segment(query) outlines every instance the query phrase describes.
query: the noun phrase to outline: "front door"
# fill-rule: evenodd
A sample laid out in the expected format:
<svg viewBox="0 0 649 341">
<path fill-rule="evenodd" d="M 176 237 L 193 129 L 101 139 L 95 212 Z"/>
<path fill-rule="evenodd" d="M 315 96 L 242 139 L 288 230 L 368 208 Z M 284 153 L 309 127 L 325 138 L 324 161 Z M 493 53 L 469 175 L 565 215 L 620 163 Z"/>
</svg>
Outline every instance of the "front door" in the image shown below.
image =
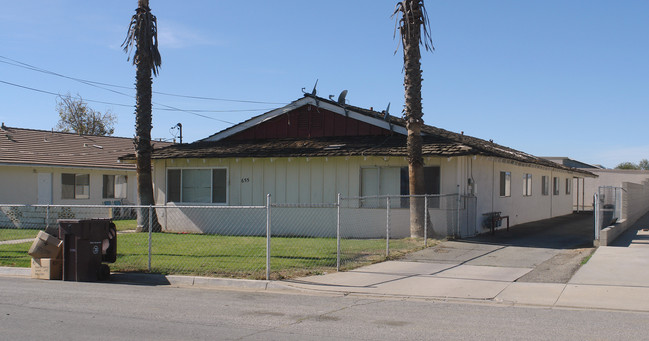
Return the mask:
<svg viewBox="0 0 649 341">
<path fill-rule="evenodd" d="M 38 173 L 38 204 L 47 205 L 52 203 L 52 173 Z"/>
</svg>

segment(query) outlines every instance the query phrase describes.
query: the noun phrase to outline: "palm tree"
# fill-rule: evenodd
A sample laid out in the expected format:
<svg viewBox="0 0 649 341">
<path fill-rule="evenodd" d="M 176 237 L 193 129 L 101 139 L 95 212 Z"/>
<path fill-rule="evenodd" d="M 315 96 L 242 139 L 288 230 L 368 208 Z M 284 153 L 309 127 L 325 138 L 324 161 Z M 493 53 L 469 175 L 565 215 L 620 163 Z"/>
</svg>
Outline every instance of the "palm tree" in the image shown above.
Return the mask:
<svg viewBox="0 0 649 341">
<path fill-rule="evenodd" d="M 126 39 L 122 45 L 126 53 L 129 54 L 135 44 L 135 50 L 132 63 L 136 66 L 136 122 L 135 126 L 136 134 L 134 141 L 137 167 L 138 199 L 140 205 L 155 205 L 154 201 L 151 166 L 151 155 L 152 149 L 151 140 L 152 118 L 152 72 L 156 77 L 162 60 L 158 49 L 157 30 L 157 19 L 151 12 L 148 0 L 138 0 L 138 7 L 130 22 Z M 138 210 L 138 230 L 148 230 L 149 218 L 148 209 Z M 157 232 L 161 230 L 156 214 L 154 212 L 152 222 L 153 230 Z"/>
<path fill-rule="evenodd" d="M 429 30 L 428 17 L 424 5 L 424 0 L 405 0 L 397 3 L 393 16 L 397 14 L 398 22 L 397 22 L 403 48 L 404 70 L 405 103 L 404 114 L 408 133 L 407 140 L 407 146 L 409 170 L 409 192 L 411 196 L 410 201 L 410 225 L 411 237 L 424 237 L 424 214 L 425 210 L 423 198 L 414 196 L 424 194 L 425 190 L 424 179 L 424 164 L 422 154 L 422 145 L 421 126 L 423 125 L 422 112 L 421 86 L 422 80 L 420 44 L 428 51 L 434 50 Z"/>
</svg>

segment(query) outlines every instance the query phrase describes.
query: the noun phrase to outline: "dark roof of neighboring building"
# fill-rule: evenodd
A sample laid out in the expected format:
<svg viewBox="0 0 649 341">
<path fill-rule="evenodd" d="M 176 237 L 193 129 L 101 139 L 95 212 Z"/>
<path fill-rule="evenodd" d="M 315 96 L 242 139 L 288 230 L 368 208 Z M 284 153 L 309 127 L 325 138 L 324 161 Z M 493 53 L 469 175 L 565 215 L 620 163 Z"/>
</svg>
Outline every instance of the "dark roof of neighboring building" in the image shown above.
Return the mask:
<svg viewBox="0 0 649 341">
<path fill-rule="evenodd" d="M 135 169 L 135 165 L 119 162 L 118 157 L 134 151 L 133 139 L 120 137 L 79 135 L 75 133 L 66 133 L 50 131 L 7 127 L 3 124 L 0 128 L 0 164 L 10 165 L 48 166 L 94 168 L 131 169 Z M 171 143 L 161 142 L 154 142 L 158 146 L 167 146 Z"/>
<path fill-rule="evenodd" d="M 280 115 L 296 108 L 296 103 L 310 97 L 316 104 L 324 103 L 344 111 L 357 113 L 380 122 L 387 122 L 391 128 L 398 127 L 401 131 L 405 131 L 406 123 L 404 119 L 388 115 L 384 113 L 357 107 L 314 96 L 306 93 L 305 97 L 283 107 L 252 118 L 202 140 L 189 144 L 176 145 L 156 150 L 151 157 L 155 159 L 179 158 L 242 157 L 296 157 L 374 155 L 379 156 L 407 156 L 406 137 L 403 133 L 396 133 L 390 136 L 350 136 L 307 138 L 292 138 L 245 141 L 231 141 L 227 139 L 228 132 L 240 130 L 267 119 L 270 114 Z M 507 147 L 492 142 L 469 136 L 452 132 L 425 124 L 421 130 L 424 142 L 423 156 L 442 156 L 446 157 L 468 155 L 492 156 L 530 164 L 534 164 L 576 172 L 595 177 L 592 173 L 583 170 L 572 168 Z M 133 159 L 134 155 L 124 156 L 124 159 Z"/>
<path fill-rule="evenodd" d="M 574 168 L 587 169 L 601 169 L 604 167 L 597 165 L 593 165 L 589 164 L 579 161 L 571 159 L 567 157 L 544 157 L 546 156 L 542 157 L 542 158 L 570 167 Z"/>
</svg>

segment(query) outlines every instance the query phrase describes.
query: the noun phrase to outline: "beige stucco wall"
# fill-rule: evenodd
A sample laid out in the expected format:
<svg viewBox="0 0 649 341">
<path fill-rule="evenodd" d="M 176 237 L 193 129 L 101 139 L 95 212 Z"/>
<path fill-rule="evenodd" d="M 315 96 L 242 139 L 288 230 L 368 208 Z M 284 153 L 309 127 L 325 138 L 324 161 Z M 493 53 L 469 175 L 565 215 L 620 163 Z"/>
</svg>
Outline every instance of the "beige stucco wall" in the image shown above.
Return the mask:
<svg viewBox="0 0 649 341">
<path fill-rule="evenodd" d="M 649 180 L 649 171 L 635 170 L 600 169 L 588 169 L 593 173 L 599 176 L 598 178 L 587 178 L 583 187 L 585 209 L 592 210 L 593 196 L 597 191 L 600 186 L 604 186 L 623 187 L 624 182 L 639 184 L 643 184 L 644 182 Z"/>
</svg>

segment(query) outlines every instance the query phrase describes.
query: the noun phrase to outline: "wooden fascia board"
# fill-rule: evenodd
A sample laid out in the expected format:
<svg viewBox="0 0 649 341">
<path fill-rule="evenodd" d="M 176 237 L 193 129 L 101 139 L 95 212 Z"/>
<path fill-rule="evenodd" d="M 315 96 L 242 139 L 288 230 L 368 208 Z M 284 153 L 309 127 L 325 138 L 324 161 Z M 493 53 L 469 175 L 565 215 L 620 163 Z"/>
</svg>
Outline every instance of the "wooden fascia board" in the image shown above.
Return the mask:
<svg viewBox="0 0 649 341">
<path fill-rule="evenodd" d="M 366 115 L 347 109 L 325 102 L 319 102 L 318 107 L 337 113 L 343 116 L 349 117 L 378 127 L 404 135 L 407 135 L 407 131 L 405 127 L 393 125 L 386 121 L 378 118 L 370 117 Z M 315 106 L 316 99 L 310 98 Z"/>
</svg>

